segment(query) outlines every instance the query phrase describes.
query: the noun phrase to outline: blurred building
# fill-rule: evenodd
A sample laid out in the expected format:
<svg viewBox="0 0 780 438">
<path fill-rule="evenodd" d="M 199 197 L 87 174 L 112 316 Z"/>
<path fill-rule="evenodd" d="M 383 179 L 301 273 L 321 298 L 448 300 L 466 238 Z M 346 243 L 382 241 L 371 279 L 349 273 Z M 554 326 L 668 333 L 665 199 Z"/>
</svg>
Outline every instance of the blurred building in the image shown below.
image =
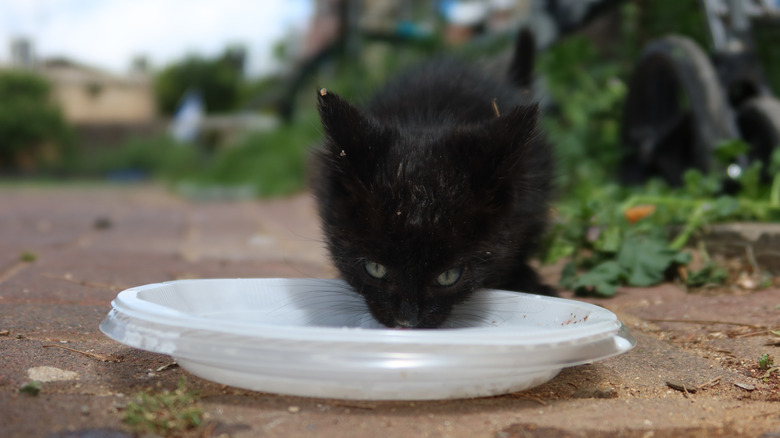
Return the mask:
<svg viewBox="0 0 780 438">
<path fill-rule="evenodd" d="M 39 75 L 47 79 L 51 84 L 53 97 L 60 106 L 67 121 L 71 123 L 81 135 L 83 142 L 89 144 L 104 144 L 118 142 L 132 135 L 154 132 L 158 127 L 157 114 L 152 85 L 151 76 L 146 72 L 143 61 L 135 60 L 133 71 L 126 74 L 114 74 L 65 58 L 56 58 L 39 60 L 35 56 L 32 43 L 26 39 L 16 39 L 11 42 L 11 63 L 0 68 L 23 69 Z"/>
<path fill-rule="evenodd" d="M 68 121 L 77 125 L 112 124 L 138 125 L 153 122 L 156 116 L 154 97 L 149 78 L 145 75 L 136 74 L 121 76 L 109 73 L 63 58 L 44 60 L 35 66 L 34 71 L 50 81 L 55 99 L 59 102 Z"/>
</svg>

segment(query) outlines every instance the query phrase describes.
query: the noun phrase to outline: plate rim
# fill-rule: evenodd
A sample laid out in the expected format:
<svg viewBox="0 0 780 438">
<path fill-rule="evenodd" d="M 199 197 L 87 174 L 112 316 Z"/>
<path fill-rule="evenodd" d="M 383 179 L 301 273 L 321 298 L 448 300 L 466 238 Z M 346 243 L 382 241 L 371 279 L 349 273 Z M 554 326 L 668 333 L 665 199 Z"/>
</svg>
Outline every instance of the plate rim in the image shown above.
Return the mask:
<svg viewBox="0 0 780 438">
<path fill-rule="evenodd" d="M 151 322 L 165 326 L 233 335 L 247 336 L 258 340 L 265 339 L 307 339 L 319 342 L 331 340 L 339 342 L 357 344 L 378 342 L 408 344 L 443 344 L 456 346 L 481 345 L 513 346 L 518 345 L 539 345 L 578 342 L 591 338 L 599 339 L 617 334 L 623 325 L 614 313 L 600 306 L 586 302 L 497 289 L 487 289 L 493 292 L 503 293 L 523 299 L 530 299 L 551 302 L 566 302 L 600 314 L 603 320 L 585 325 L 570 324 L 559 327 L 551 327 L 529 333 L 503 330 L 499 327 L 474 327 L 422 330 L 403 330 L 384 328 L 361 328 L 283 325 L 258 322 L 232 321 L 208 318 L 177 310 L 139 298 L 137 294 L 146 290 L 179 284 L 198 282 L 206 282 L 305 281 L 313 280 L 302 278 L 211 278 L 174 280 L 133 287 L 120 291 L 111 303 L 113 310 L 133 319 Z M 347 285 L 341 279 L 315 279 L 321 281 L 331 282 L 335 285 Z M 203 321 L 208 321 L 212 326 L 204 328 Z"/>
</svg>

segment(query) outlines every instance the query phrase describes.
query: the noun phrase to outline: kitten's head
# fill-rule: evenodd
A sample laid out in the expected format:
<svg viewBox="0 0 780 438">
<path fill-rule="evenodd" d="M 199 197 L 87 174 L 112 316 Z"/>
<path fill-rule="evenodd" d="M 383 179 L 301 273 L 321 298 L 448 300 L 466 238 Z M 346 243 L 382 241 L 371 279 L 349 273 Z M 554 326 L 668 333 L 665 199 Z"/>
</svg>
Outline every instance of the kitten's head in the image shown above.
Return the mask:
<svg viewBox="0 0 780 438">
<path fill-rule="evenodd" d="M 476 289 L 496 286 L 494 279 L 506 276 L 516 262 L 518 249 L 523 243 L 523 218 L 516 218 L 518 207 L 526 196 L 535 196 L 534 177 L 533 160 L 529 160 L 537 114 L 536 106 L 518 107 L 506 114 L 466 126 L 441 126 L 404 130 L 402 124 L 378 121 L 329 91 L 321 90 L 319 98 L 319 110 L 326 133 L 325 143 L 317 153 L 313 188 L 318 200 L 323 229 L 333 260 L 343 277 L 365 300 L 374 318 L 388 327 L 437 327 L 446 319 L 455 304 L 462 302 Z"/>
</svg>

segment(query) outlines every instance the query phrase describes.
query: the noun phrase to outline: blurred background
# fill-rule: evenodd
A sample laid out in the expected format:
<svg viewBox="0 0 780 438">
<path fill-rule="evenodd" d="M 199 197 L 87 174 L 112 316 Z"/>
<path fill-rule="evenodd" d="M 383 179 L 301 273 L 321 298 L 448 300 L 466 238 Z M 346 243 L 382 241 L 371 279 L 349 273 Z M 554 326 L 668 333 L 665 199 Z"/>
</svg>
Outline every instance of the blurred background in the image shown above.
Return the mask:
<svg viewBox="0 0 780 438">
<path fill-rule="evenodd" d="M 649 194 L 687 185 L 703 194 L 738 193 L 747 184 L 752 191 L 770 190 L 779 160 L 776 151 L 780 119 L 775 103 L 752 102 L 758 97 L 772 99 L 780 86 L 780 30 L 775 1 L 625 0 L 283 0 L 274 1 L 228 0 L 221 2 L 202 0 L 7 0 L 0 3 L 0 179 L 7 184 L 20 181 L 162 182 L 188 197 L 207 198 L 281 196 L 305 190 L 306 154 L 321 135 L 313 91 L 322 85 L 358 102 L 401 68 L 442 53 L 491 66 L 508 58 L 518 29 L 529 27 L 537 38 L 535 98 L 544 105 L 543 127 L 558 156 L 561 199 L 582 199 L 600 191 L 650 185 Z M 745 125 L 761 132 L 760 138 L 747 138 Z M 662 39 L 673 33 L 683 40 Z"/>
</svg>

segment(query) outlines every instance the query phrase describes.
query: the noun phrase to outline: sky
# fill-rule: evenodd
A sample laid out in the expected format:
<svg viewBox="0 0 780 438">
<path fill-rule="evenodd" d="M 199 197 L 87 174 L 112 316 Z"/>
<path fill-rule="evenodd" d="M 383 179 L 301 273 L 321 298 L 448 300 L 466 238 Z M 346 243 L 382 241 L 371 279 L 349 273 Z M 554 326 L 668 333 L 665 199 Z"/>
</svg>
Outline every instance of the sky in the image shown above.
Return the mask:
<svg viewBox="0 0 780 438">
<path fill-rule="evenodd" d="M 75 61 L 117 73 L 126 72 L 134 56 L 144 55 L 148 58 L 153 68 L 159 68 L 193 53 L 208 56 L 218 55 L 229 44 L 242 43 L 248 50 L 247 74 L 259 75 L 274 69 L 271 52 L 273 43 L 283 38 L 293 29 L 304 30 L 313 11 L 313 0 L 0 0 L 0 63 L 8 63 L 10 56 L 9 43 L 12 38 L 25 37 L 32 40 L 36 57 L 43 58 L 64 56 Z"/>
</svg>

